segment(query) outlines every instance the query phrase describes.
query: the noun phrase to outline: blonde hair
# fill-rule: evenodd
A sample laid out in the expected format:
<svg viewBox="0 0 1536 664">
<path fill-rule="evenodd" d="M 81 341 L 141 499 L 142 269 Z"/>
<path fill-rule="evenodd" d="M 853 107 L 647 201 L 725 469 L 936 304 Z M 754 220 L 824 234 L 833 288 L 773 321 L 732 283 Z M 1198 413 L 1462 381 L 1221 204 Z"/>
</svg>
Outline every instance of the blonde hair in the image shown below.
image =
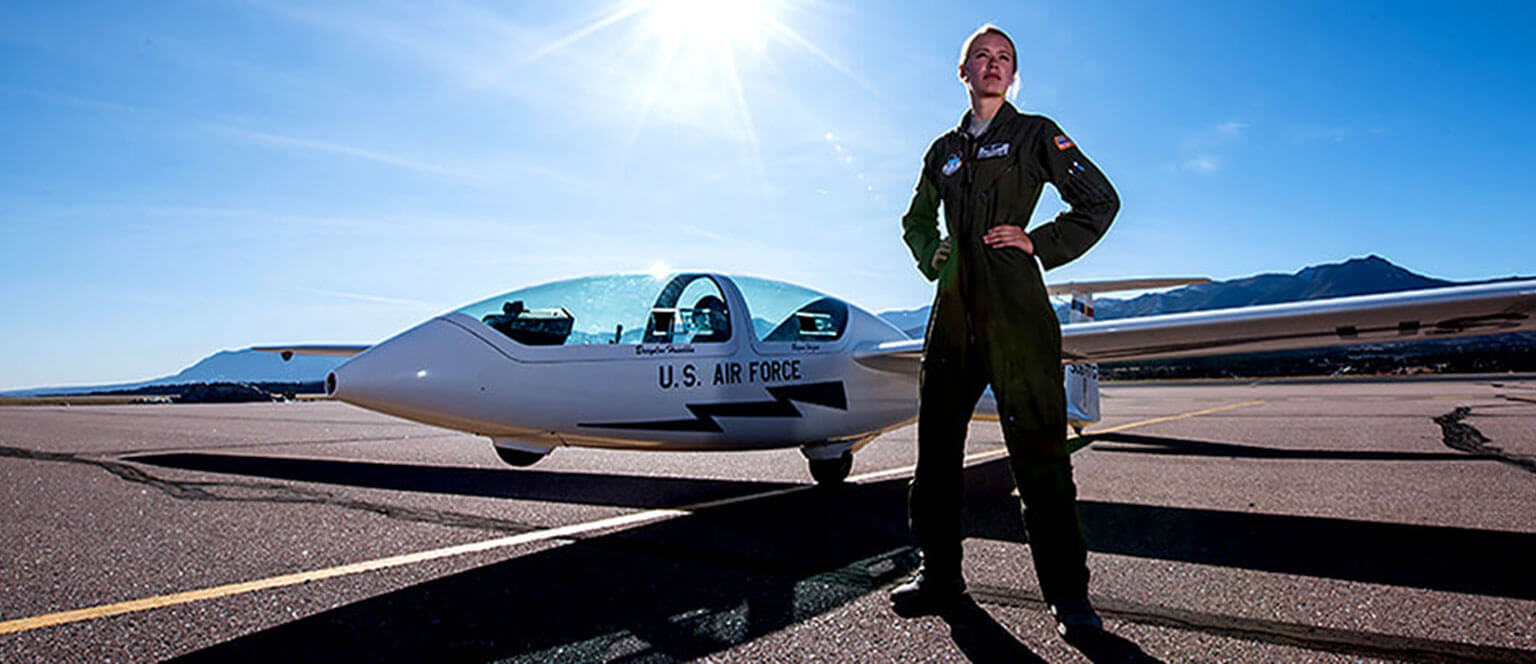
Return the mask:
<svg viewBox="0 0 1536 664">
<path fill-rule="evenodd" d="M 993 23 L 986 23 L 974 31 L 962 44 L 959 55 L 959 66 L 963 67 L 976 40 L 987 34 L 994 34 L 1006 40 L 1012 52 L 1012 61 L 1013 77 L 1007 92 L 1007 99 L 1017 99 L 1019 87 L 1018 64 L 1018 53 L 1016 45 L 1009 35 Z"/>
</svg>

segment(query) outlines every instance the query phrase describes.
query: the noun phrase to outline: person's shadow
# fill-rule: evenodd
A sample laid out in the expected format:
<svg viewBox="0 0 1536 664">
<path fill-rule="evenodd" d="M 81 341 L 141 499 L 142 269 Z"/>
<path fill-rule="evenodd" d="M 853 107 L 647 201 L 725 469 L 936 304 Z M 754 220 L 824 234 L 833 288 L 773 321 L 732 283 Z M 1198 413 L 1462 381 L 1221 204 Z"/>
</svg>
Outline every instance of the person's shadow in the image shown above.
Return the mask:
<svg viewBox="0 0 1536 664">
<path fill-rule="evenodd" d="M 949 625 L 951 637 L 956 645 L 970 662 L 980 663 L 1001 662 L 1016 662 L 1032 664 L 1046 664 L 1046 660 L 1040 657 L 1021 642 L 972 599 L 968 595 L 962 603 L 940 616 Z"/>
<path fill-rule="evenodd" d="M 975 663 L 1016 662 L 1045 664 L 1045 660 L 1020 641 L 971 598 L 967 596 L 963 602 L 941 616 L 950 627 L 951 638 L 969 661 Z M 1148 655 L 1134 643 L 1105 629 L 1067 640 L 1094 664 L 1162 664 L 1160 660 Z"/>
<path fill-rule="evenodd" d="M 1121 663 L 1152 664 L 1163 664 L 1161 660 L 1147 654 L 1136 644 L 1107 630 L 1097 630 L 1075 638 L 1067 639 L 1068 643 L 1077 649 L 1091 661 L 1097 664 Z"/>
</svg>

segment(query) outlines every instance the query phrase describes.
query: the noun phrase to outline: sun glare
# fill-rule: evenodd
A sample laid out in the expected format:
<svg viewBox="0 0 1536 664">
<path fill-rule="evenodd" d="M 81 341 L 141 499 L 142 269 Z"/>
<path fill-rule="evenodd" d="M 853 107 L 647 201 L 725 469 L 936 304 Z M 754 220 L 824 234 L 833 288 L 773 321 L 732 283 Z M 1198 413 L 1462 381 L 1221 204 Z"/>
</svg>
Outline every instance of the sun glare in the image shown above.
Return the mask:
<svg viewBox="0 0 1536 664">
<path fill-rule="evenodd" d="M 528 65 L 610 29 L 621 35 L 602 49 L 614 53 L 599 89 L 620 104 L 627 104 L 632 126 L 625 150 L 633 147 L 649 123 L 656 122 L 710 131 L 742 147 L 743 162 L 760 177 L 765 173 L 755 132 L 757 105 L 774 102 L 758 95 L 763 86 L 754 84 L 757 77 L 781 75 L 783 65 L 772 58 L 774 48 L 786 48 L 810 56 L 877 94 L 875 89 L 785 22 L 786 15 L 805 10 L 806 0 L 619 0 L 619 4 L 593 21 L 548 42 L 512 63 L 515 68 Z"/>
<path fill-rule="evenodd" d="M 649 12 L 652 29 L 659 37 L 672 42 L 700 41 L 721 43 L 750 42 L 758 41 L 775 19 L 769 12 L 768 3 L 762 0 L 655 0 Z"/>
</svg>

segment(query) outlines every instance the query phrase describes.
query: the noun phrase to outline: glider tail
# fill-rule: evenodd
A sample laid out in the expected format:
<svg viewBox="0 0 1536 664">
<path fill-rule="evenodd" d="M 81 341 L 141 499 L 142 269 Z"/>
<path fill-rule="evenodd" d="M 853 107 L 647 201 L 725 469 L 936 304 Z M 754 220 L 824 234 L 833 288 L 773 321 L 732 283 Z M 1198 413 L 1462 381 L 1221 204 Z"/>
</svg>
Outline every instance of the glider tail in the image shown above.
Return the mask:
<svg viewBox="0 0 1536 664">
<path fill-rule="evenodd" d="M 1211 280 L 1206 278 L 1146 278 L 1091 282 L 1071 282 L 1051 285 L 1047 291 L 1052 295 L 1071 295 L 1067 323 L 1088 322 L 1094 320 L 1093 297 L 1095 293 L 1171 287 L 1207 283 Z M 1065 390 L 1067 402 L 1067 417 L 1069 425 L 1080 434 L 1084 427 L 1100 420 L 1099 370 L 1096 363 L 1072 363 L 1065 366 Z"/>
</svg>

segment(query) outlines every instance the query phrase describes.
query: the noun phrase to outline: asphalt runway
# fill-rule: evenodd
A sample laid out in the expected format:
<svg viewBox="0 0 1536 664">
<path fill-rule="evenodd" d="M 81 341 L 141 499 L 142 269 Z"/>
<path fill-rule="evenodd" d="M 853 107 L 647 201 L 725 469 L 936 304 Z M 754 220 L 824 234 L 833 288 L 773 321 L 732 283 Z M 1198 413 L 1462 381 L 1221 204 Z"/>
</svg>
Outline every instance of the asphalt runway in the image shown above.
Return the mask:
<svg viewBox="0 0 1536 664">
<path fill-rule="evenodd" d="M 1060 641 L 1043 611 L 995 423 L 972 425 L 965 566 L 975 603 L 949 616 L 905 620 L 891 613 L 884 593 L 916 565 L 905 527 L 905 486 L 915 454 L 912 426 L 882 436 L 857 455 L 852 484 L 816 490 L 797 451 L 674 454 L 561 449 L 531 469 L 504 467 L 484 439 L 404 422 L 337 403 L 0 407 L 0 661 L 621 661 L 1333 662 L 1420 661 L 1536 662 L 1536 376 L 1455 379 L 1107 384 L 1103 422 L 1089 429 L 1074 460 L 1094 579 L 1091 588 L 1109 634 L 1076 647 Z"/>
</svg>

